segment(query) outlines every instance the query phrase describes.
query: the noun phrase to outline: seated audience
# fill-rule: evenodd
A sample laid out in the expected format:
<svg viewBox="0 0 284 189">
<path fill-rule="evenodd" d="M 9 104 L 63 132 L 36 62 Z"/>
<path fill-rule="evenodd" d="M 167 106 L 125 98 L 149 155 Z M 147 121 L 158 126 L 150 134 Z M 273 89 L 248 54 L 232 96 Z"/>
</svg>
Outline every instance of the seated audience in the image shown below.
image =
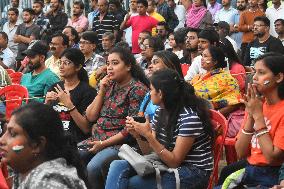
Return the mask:
<svg viewBox="0 0 284 189">
<path fill-rule="evenodd" d="M 180 181 L 180 188 L 206 188 L 213 168 L 213 156 L 212 152 L 213 128 L 210 121 L 209 112 L 203 101 L 194 94 L 194 88 L 190 85 L 175 71 L 168 69 L 156 71 L 150 78 L 151 84 L 151 98 L 154 104 L 160 106 L 156 112 L 153 121 L 149 124 L 149 119 L 144 123 L 135 122 L 131 116 L 127 117 L 126 124 L 127 129 L 137 141 L 143 154 L 147 154 L 149 149 L 153 150 L 161 162 L 167 167 L 177 169 Z M 156 175 L 152 174 L 142 177 L 138 175 L 126 160 L 116 160 L 111 163 L 106 183 L 106 189 L 121 188 L 157 188 Z M 176 181 L 175 172 L 161 172 L 161 184 L 163 188 L 176 188 Z M 146 137 L 146 141 L 141 140 L 141 136 Z"/>
<path fill-rule="evenodd" d="M 69 47 L 72 48 L 79 48 L 79 42 L 80 38 L 78 32 L 71 26 L 66 26 L 62 32 L 64 34 L 68 37 L 69 41 Z"/>
<path fill-rule="evenodd" d="M 148 67 L 151 63 L 152 57 L 153 57 L 153 53 L 157 51 L 164 50 L 164 45 L 161 39 L 157 37 L 151 37 L 152 36 L 145 38 L 145 39 L 140 45 L 141 53 L 142 57 L 140 61 L 138 63 L 142 68 L 145 72 L 147 76 L 148 74 Z"/>
<path fill-rule="evenodd" d="M 239 89 L 238 83 L 237 82 L 226 69 L 224 69 L 227 65 L 225 61 L 225 56 L 223 52 L 220 48 L 211 46 L 209 48 L 204 50 L 202 54 L 201 66 L 206 72 L 205 74 L 201 74 L 197 75 L 192 79 L 190 83 L 194 86 L 195 91 L 197 95 L 211 102 L 214 108 L 222 113 L 223 115 L 228 116 L 229 114 L 237 109 L 240 102 L 241 95 Z"/>
<path fill-rule="evenodd" d="M 15 59 L 14 54 L 10 49 L 8 46 L 8 35 L 4 32 L 0 31 L 0 64 L 3 68 L 7 69 L 8 68 L 14 68 L 15 64 Z"/>
<path fill-rule="evenodd" d="M 86 110 L 86 118 L 91 122 L 95 122 L 92 131 L 92 137 L 86 141 L 91 147 L 86 151 L 82 151 L 81 156 L 87 164 L 88 179 L 93 188 L 103 188 L 104 183 L 101 172 L 102 166 L 105 166 L 105 161 L 106 161 L 113 157 L 118 158 L 117 154 L 120 144 L 124 142 L 128 135 L 128 133 L 125 127 L 126 116 L 130 115 L 133 116 L 137 115 L 140 103 L 141 103 L 147 91 L 148 81 L 140 67 L 136 63 L 134 58 L 130 51 L 122 48 L 113 48 L 108 58 L 107 67 L 107 75 L 101 81 L 98 93 L 95 99 Z"/>
<path fill-rule="evenodd" d="M 281 164 L 283 164 L 284 148 L 284 135 L 283 131 L 284 127 L 284 113 L 283 109 L 284 105 L 284 89 L 284 69 L 283 64 L 284 58 L 282 55 L 273 53 L 268 53 L 257 57 L 255 65 L 255 73 L 253 77 L 253 83 L 249 84 L 246 96 L 243 101 L 246 107 L 246 113 L 245 120 L 239 133 L 237 139 L 235 146 L 237 154 L 239 159 L 243 159 L 224 168 L 226 169 L 227 175 L 238 170 L 242 169 L 241 171 L 243 176 L 239 178 L 239 186 L 243 186 L 261 188 L 271 187 L 278 184 L 278 177 Z M 218 182 L 222 184 L 226 176 L 221 174 L 222 181 Z"/>
<path fill-rule="evenodd" d="M 51 108 L 45 105 L 36 103 L 32 103 L 19 108 L 13 112 L 5 133 L 0 139 L 1 162 L 9 165 L 13 170 L 15 174 L 13 176 L 13 188 L 67 188 L 86 189 L 86 178 L 85 173 L 79 159 L 79 155 L 77 150 L 71 143 L 70 139 L 64 136 L 63 127 L 58 114 Z"/>
<path fill-rule="evenodd" d="M 90 31 L 88 32 L 84 32 L 81 37 L 79 44 L 79 47 L 81 51 L 84 55 L 85 57 L 85 61 L 84 65 L 85 65 L 84 69 L 87 71 L 89 78 L 90 85 L 93 87 L 96 87 L 99 80 L 104 76 L 106 65 L 106 61 L 103 57 L 96 53 L 97 43 L 98 45 L 98 40 L 97 36 L 94 31 Z"/>
<path fill-rule="evenodd" d="M 83 53 L 78 49 L 74 49 L 70 48 L 63 51 L 59 64 L 60 76 L 62 80 L 51 87 L 46 95 L 45 102 L 46 103 L 52 106 L 54 110 L 58 112 L 63 123 L 64 129 L 67 133 L 71 134 L 77 142 L 87 139 L 91 132 L 91 128 L 88 121 L 84 115 L 87 107 L 94 99 L 96 95 L 96 91 L 89 86 L 89 82 L 87 73 L 85 69 L 83 68 L 84 60 L 85 59 Z"/>
<path fill-rule="evenodd" d="M 29 95 L 29 97 L 33 99 L 31 100 L 36 100 L 42 102 L 44 101 L 46 93 L 51 86 L 59 81 L 59 80 L 58 76 L 45 66 L 45 61 L 47 54 L 48 50 L 48 46 L 42 41 L 35 41 L 30 44 L 30 45 L 26 51 L 24 52 L 29 59 L 28 66 L 31 71 L 27 73 L 22 76 L 20 84 L 24 86 L 28 89 Z"/>
<path fill-rule="evenodd" d="M 48 58 L 45 62 L 46 67 L 48 68 L 58 76 L 60 76 L 59 71 L 59 63 L 60 57 L 62 53 L 69 45 L 69 40 L 67 36 L 65 34 L 61 33 L 56 33 L 51 37 L 51 41 L 49 45 L 50 46 L 50 50 L 49 50 L 52 55 L 52 56 Z"/>
<path fill-rule="evenodd" d="M 182 78 L 182 73 L 179 59 L 178 58 L 175 54 L 169 51 L 164 50 L 162 51 L 158 51 L 154 53 L 153 57 L 149 66 L 149 73 L 148 75 L 150 76 L 155 72 L 161 69 L 168 68 L 168 69 L 172 69 L 178 72 L 178 73 Z M 155 112 L 158 107 L 157 105 L 154 105 L 150 97 L 150 93 L 148 92 L 145 96 L 142 103 L 141 103 L 138 115 L 144 117 L 147 115 L 152 120 L 154 116 Z"/>
</svg>

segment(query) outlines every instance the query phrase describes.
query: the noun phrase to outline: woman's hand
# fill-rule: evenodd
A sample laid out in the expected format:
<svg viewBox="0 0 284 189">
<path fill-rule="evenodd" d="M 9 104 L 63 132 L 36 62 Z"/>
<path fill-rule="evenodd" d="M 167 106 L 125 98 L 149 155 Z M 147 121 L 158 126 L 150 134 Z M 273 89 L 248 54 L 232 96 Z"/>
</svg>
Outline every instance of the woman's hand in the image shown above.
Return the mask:
<svg viewBox="0 0 284 189">
<path fill-rule="evenodd" d="M 261 96 L 258 93 L 255 85 L 251 84 L 248 84 L 248 88 L 247 93 L 242 101 L 245 105 L 246 106 L 246 110 L 251 118 L 255 119 L 261 117 L 259 116 L 263 116 L 263 100 Z"/>
<path fill-rule="evenodd" d="M 57 84 L 56 88 L 55 86 L 56 93 L 60 102 L 61 102 L 68 108 L 72 108 L 74 106 L 71 100 L 70 94 L 69 91 L 65 91 Z"/>
<path fill-rule="evenodd" d="M 140 137 L 140 135 L 135 131 L 134 126 L 133 126 L 131 121 L 129 121 L 134 119 L 131 117 L 127 117 L 126 122 L 126 128 L 129 133 L 136 139 L 139 139 Z"/>
<path fill-rule="evenodd" d="M 87 143 L 92 146 L 89 150 L 89 152 L 94 153 L 94 154 L 100 151 L 105 148 L 103 144 L 103 141 L 91 141 Z"/>
<path fill-rule="evenodd" d="M 127 117 L 126 124 L 127 128 L 131 128 L 135 130 L 136 133 L 145 137 L 146 138 L 150 136 L 152 136 L 152 131 L 149 120 L 149 117 L 146 117 L 146 121 L 145 123 L 141 123 L 134 121 L 135 120 L 131 117 Z"/>
<path fill-rule="evenodd" d="M 48 91 L 46 95 L 45 102 L 46 104 L 51 103 L 49 102 L 54 101 L 58 99 L 57 93 L 53 91 L 49 92 Z"/>
<path fill-rule="evenodd" d="M 104 94 L 105 93 L 107 89 L 110 85 L 111 84 L 111 80 L 109 76 L 110 75 L 106 75 L 100 82 L 100 92 L 101 90 Z"/>
</svg>

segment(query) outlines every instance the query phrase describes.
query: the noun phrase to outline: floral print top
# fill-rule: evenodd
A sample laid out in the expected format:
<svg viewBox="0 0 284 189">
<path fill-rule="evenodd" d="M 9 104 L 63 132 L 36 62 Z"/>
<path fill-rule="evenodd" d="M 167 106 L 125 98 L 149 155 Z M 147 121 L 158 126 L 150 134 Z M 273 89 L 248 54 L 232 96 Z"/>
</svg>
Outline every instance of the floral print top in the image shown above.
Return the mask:
<svg viewBox="0 0 284 189">
<path fill-rule="evenodd" d="M 197 95 L 211 102 L 215 110 L 216 109 L 220 109 L 225 107 L 229 105 L 234 105 L 240 103 L 241 95 L 240 91 L 239 86 L 236 79 L 232 77 L 230 73 L 227 71 L 223 69 L 216 69 L 207 73 L 203 75 L 198 75 L 194 77 L 191 81 L 191 83 L 193 86 Z"/>
<path fill-rule="evenodd" d="M 142 101 L 148 90 L 147 86 L 139 81 L 132 79 L 127 86 L 120 88 L 117 83 L 113 82 L 106 94 L 104 98 L 104 102 L 97 122 L 94 126 L 93 133 L 93 138 L 97 140 L 104 140 L 109 138 L 115 135 L 120 132 L 126 137 L 128 133 L 125 128 L 124 130 L 126 118 L 128 116 L 137 116 L 139 111 L 139 107 Z"/>
</svg>

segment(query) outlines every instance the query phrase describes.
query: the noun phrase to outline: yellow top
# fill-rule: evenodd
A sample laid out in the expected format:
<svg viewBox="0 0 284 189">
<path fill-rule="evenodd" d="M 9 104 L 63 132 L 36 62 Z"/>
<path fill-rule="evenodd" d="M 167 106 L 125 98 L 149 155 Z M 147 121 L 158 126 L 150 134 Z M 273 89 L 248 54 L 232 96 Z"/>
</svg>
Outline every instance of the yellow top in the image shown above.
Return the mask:
<svg viewBox="0 0 284 189">
<path fill-rule="evenodd" d="M 159 22 L 165 21 L 164 17 L 158 13 L 154 11 L 151 15 L 150 13 L 150 16 L 157 20 Z M 157 35 L 156 28 L 155 26 L 153 29 L 152 27 L 152 36 L 156 36 Z"/>
</svg>

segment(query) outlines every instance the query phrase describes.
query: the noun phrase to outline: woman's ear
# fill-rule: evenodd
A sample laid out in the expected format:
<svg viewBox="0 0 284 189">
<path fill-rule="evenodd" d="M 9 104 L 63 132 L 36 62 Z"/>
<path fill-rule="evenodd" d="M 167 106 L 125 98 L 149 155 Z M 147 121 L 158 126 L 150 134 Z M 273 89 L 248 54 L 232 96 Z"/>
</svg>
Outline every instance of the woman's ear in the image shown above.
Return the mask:
<svg viewBox="0 0 284 189">
<path fill-rule="evenodd" d="M 160 98 L 162 99 L 163 97 L 162 91 L 159 89 L 158 93 Z"/>
<path fill-rule="evenodd" d="M 276 78 L 276 82 L 279 83 L 283 82 L 284 78 L 284 73 L 281 72 L 277 74 Z"/>
<path fill-rule="evenodd" d="M 46 142 L 47 142 L 45 137 L 43 136 L 41 136 L 37 142 L 33 142 L 31 145 L 32 149 L 32 154 L 37 155 L 41 154 L 44 150 L 46 147 Z"/>
</svg>

